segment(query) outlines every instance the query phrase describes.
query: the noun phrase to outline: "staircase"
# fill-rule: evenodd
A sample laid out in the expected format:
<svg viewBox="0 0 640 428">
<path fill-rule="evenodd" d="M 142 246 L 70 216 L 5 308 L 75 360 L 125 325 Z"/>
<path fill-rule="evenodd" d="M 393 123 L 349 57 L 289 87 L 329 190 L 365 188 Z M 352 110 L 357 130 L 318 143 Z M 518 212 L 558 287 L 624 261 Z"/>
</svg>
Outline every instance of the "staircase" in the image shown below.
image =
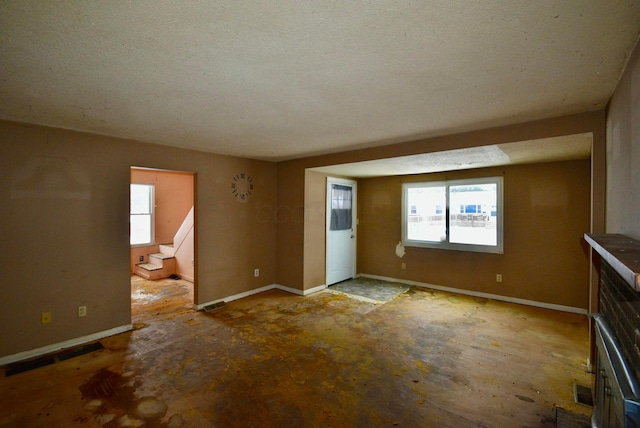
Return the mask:
<svg viewBox="0 0 640 428">
<path fill-rule="evenodd" d="M 176 268 L 176 260 L 173 254 L 173 245 L 166 245 L 160 244 L 160 253 L 149 254 L 149 261 L 145 263 L 136 264 L 134 273 L 139 276 L 149 280 L 153 280 L 167 278 L 175 274 Z"/>
<path fill-rule="evenodd" d="M 177 259 L 180 264 L 180 277 L 189 281 L 193 281 L 193 243 L 194 209 L 192 207 L 174 237 L 173 243 L 169 244 L 159 244 L 159 252 L 148 256 L 148 262 L 136 264 L 134 268 L 134 274 L 149 280 L 161 279 L 170 277 L 176 274 L 177 270 Z M 184 266 L 191 267 L 190 273 Z M 184 251 L 189 248 L 191 249 L 190 253 Z"/>
</svg>

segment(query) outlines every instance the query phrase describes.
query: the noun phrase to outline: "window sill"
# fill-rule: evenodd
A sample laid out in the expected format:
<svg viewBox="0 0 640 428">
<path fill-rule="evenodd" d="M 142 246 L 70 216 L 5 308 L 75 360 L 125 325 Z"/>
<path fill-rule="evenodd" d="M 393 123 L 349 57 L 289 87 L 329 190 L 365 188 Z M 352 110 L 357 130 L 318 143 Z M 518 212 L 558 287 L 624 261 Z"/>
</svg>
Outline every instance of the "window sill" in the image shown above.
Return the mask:
<svg viewBox="0 0 640 428">
<path fill-rule="evenodd" d="M 454 244 L 443 242 L 443 243 L 419 241 L 405 241 L 401 244 L 406 247 L 410 247 L 434 249 L 445 250 L 480 253 L 497 254 L 504 254 L 503 249 L 496 247 L 492 247 L 479 245 L 465 244 Z"/>
</svg>

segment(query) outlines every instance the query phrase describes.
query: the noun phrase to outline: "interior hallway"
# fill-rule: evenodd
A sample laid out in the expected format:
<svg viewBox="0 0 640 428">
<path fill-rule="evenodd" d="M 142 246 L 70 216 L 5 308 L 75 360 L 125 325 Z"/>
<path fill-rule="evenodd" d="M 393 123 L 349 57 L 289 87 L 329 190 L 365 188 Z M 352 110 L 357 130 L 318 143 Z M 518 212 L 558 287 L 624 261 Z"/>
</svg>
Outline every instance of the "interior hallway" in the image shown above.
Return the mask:
<svg viewBox="0 0 640 428">
<path fill-rule="evenodd" d="M 414 287 L 384 305 L 359 300 L 334 292 L 320 292 L 304 297 L 274 290 L 230 303 L 210 313 L 193 311 L 192 285 L 185 281 L 163 280 L 151 282 L 132 276 L 133 331 L 101 340 L 104 349 L 23 373 L 0 379 L 0 427 L 65 426 L 229 427 L 386 426 L 425 427 L 534 427 L 583 426 L 557 424 L 557 419 L 586 421 L 591 409 L 573 402 L 573 382 L 591 386 L 591 377 L 582 367 L 588 354 L 587 317 Z"/>
</svg>

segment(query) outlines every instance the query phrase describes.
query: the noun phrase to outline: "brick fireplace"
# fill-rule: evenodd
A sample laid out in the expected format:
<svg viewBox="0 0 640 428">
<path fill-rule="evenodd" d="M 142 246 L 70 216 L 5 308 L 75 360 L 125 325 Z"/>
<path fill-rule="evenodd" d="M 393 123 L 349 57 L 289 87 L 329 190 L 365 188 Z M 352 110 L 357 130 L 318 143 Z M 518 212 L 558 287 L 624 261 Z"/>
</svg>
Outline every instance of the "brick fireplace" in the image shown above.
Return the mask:
<svg viewBox="0 0 640 428">
<path fill-rule="evenodd" d="M 613 332 L 616 336 L 625 359 L 629 362 L 637 380 L 640 379 L 640 293 L 633 290 L 625 281 L 608 263 L 603 261 L 601 266 L 600 295 L 600 313 L 606 316 Z"/>
<path fill-rule="evenodd" d="M 585 239 L 601 257 L 600 272 L 599 313 L 593 315 L 596 334 L 596 361 L 594 403 L 592 419 L 592 427 L 640 427 L 640 242 L 622 235 L 585 235 Z"/>
</svg>

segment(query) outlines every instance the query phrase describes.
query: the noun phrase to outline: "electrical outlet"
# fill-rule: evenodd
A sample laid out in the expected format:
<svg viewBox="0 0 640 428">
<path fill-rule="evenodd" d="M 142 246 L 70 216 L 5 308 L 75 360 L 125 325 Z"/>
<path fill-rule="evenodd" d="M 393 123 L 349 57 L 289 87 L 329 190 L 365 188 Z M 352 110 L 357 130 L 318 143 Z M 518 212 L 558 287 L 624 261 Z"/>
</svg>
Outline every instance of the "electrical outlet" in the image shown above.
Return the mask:
<svg viewBox="0 0 640 428">
<path fill-rule="evenodd" d="M 496 274 L 496 282 L 501 283 L 503 281 L 502 274 Z"/>
<path fill-rule="evenodd" d="M 85 306 L 79 306 L 78 309 L 78 317 L 83 317 L 87 315 L 87 307 Z"/>
<path fill-rule="evenodd" d="M 402 262 L 404 263 L 401 263 L 401 269 L 406 269 L 406 263 Z"/>
<path fill-rule="evenodd" d="M 142 262 L 144 261 L 144 256 L 139 256 L 139 261 Z"/>
<path fill-rule="evenodd" d="M 254 269 L 254 277 L 259 277 L 260 273 L 259 269 Z"/>
<path fill-rule="evenodd" d="M 41 324 L 48 324 L 52 322 L 52 313 L 50 312 L 43 312 L 41 315 Z"/>
</svg>

